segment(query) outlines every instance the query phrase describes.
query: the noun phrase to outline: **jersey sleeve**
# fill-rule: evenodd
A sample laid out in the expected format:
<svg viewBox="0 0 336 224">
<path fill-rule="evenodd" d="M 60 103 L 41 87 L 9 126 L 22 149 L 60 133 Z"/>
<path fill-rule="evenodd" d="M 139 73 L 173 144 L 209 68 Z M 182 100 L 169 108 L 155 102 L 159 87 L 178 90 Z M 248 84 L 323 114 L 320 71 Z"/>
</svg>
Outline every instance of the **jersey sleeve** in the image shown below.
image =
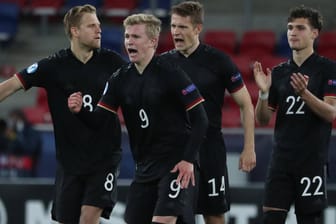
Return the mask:
<svg viewBox="0 0 336 224">
<path fill-rule="evenodd" d="M 233 93 L 241 89 L 244 85 L 243 77 L 238 68 L 233 62 L 230 58 L 229 56 L 221 55 L 217 63 L 220 63 L 219 68 L 220 68 L 220 72 L 224 77 L 224 83 L 226 83 L 226 87 L 229 92 Z"/>
<path fill-rule="evenodd" d="M 121 70 L 119 69 L 110 77 L 105 86 L 102 96 L 97 105 L 98 107 L 108 111 L 112 112 L 116 114 L 119 106 L 119 101 L 117 95 L 117 86 L 119 75 L 120 77 Z"/>
<path fill-rule="evenodd" d="M 186 73 L 180 67 L 175 65 L 173 68 L 168 69 L 169 73 L 167 76 L 170 80 L 171 85 L 170 86 L 180 100 L 184 105 L 185 106 L 185 110 L 187 111 L 191 109 L 200 103 L 204 101 L 204 100 L 199 91 L 195 85 L 190 79 Z"/>
<path fill-rule="evenodd" d="M 15 75 L 20 81 L 24 89 L 26 90 L 34 86 L 43 87 L 47 84 L 48 77 L 53 70 L 54 70 L 52 64 L 53 64 L 51 59 L 47 58 L 46 58 L 34 63 L 21 71 Z"/>
<path fill-rule="evenodd" d="M 326 78 L 324 81 L 324 96 L 331 96 L 336 97 L 336 63 L 332 62 L 331 61 L 327 67 L 326 65 Z"/>
</svg>

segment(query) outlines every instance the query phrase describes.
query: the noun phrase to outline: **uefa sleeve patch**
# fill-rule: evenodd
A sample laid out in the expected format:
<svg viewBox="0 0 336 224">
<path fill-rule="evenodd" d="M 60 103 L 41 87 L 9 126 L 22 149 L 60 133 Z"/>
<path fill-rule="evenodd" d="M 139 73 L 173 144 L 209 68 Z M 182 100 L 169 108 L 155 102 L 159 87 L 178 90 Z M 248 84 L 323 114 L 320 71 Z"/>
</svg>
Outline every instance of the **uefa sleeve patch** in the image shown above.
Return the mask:
<svg viewBox="0 0 336 224">
<path fill-rule="evenodd" d="M 328 85 L 331 86 L 336 86 L 336 80 L 330 80 L 332 79 L 328 80 Z"/>
<path fill-rule="evenodd" d="M 196 89 L 196 86 L 193 84 L 190 85 L 186 87 L 186 88 L 182 90 L 182 94 L 185 95 L 186 95 L 192 92 Z"/>
<path fill-rule="evenodd" d="M 231 81 L 233 82 L 240 81 L 242 78 L 240 73 L 237 73 L 231 76 Z"/>
<path fill-rule="evenodd" d="M 35 64 L 30 65 L 26 70 L 28 74 L 32 74 L 33 73 L 37 70 L 38 66 L 38 63 L 33 63 Z"/>
</svg>

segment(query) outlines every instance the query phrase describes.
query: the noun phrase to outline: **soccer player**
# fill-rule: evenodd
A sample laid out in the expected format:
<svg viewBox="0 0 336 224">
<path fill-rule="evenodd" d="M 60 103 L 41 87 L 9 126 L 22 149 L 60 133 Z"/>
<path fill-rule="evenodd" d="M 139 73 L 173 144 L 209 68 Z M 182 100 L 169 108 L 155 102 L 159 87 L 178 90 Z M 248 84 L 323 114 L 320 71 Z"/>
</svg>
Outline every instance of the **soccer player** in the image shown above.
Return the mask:
<svg viewBox="0 0 336 224">
<path fill-rule="evenodd" d="M 254 110 L 250 96 L 244 84 L 242 76 L 233 62 L 226 54 L 206 44 L 200 43 L 199 36 L 202 30 L 204 12 L 203 7 L 200 3 L 192 1 L 185 1 L 172 7 L 171 12 L 171 33 L 174 41 L 175 49 L 163 54 L 163 57 L 172 59 L 184 70 L 199 89 L 201 94 L 205 100 L 205 107 L 209 121 L 206 138 L 200 150 L 200 169 L 199 196 L 197 213 L 202 214 L 206 224 L 222 224 L 225 222 L 224 217 L 224 213 L 229 210 L 230 206 L 228 174 L 226 162 L 226 149 L 221 130 L 222 110 L 224 100 L 225 90 L 228 90 L 239 107 L 241 112 L 242 123 L 244 130 L 244 144 L 239 163 L 239 169 L 246 172 L 252 171 L 256 164 L 256 158 L 254 144 Z"/>
<path fill-rule="evenodd" d="M 116 116 L 112 116 L 104 122 L 102 130 L 97 131 L 91 130 L 68 110 L 67 99 L 70 93 L 80 90 L 83 94 L 84 109 L 91 112 L 100 98 L 103 89 L 109 77 L 125 62 L 118 54 L 106 49 L 100 49 L 101 37 L 100 23 L 97 17 L 95 8 L 91 5 L 75 6 L 68 11 L 64 17 L 65 31 L 70 40 L 70 48 L 64 49 L 31 65 L 0 84 L 0 101 L 21 89 L 26 90 L 34 86 L 46 88 L 48 96 L 48 101 L 53 123 L 56 147 L 57 168 L 55 196 L 52 209 L 52 218 L 60 223 L 98 223 L 100 216 L 108 218 L 116 201 L 116 179 L 121 156 L 121 133 L 119 121 Z"/>
<path fill-rule="evenodd" d="M 175 223 L 178 216 L 182 216 L 186 207 L 191 207 L 195 181 L 193 164 L 196 160 L 199 147 L 203 141 L 207 126 L 207 116 L 202 104 L 204 100 L 195 86 L 181 69 L 157 56 L 155 54 L 161 28 L 161 21 L 151 14 L 134 14 L 124 19 L 125 36 L 124 43 L 131 63 L 123 67 L 112 76 L 97 107 L 93 116 L 81 110 L 82 100 L 80 92 L 73 93 L 68 100 L 69 108 L 82 119 L 86 119 L 89 125 L 97 126 L 107 118 L 109 114 L 116 114 L 118 108 L 121 107 L 125 122 L 128 131 L 132 153 L 136 164 L 135 177 L 130 187 L 125 215 L 125 221 L 129 224 L 142 224 L 155 223 L 168 224 Z"/>
<path fill-rule="evenodd" d="M 267 124 L 273 114 L 276 110 L 276 120 L 274 134 L 274 143 L 272 156 L 265 185 L 265 191 L 263 209 L 264 213 L 263 224 L 284 224 L 291 205 L 294 202 L 297 224 L 322 224 L 323 209 L 327 206 L 326 183 L 326 168 L 329 140 L 331 134 L 332 122 L 336 116 L 336 64 L 328 59 L 320 56 L 314 52 L 314 42 L 317 38 L 322 28 L 322 17 L 319 11 L 305 6 L 301 6 L 292 9 L 288 18 L 287 30 L 288 42 L 292 50 L 292 56 L 288 61 L 278 65 L 271 70 L 267 68 L 267 76 L 263 71 L 260 62 L 255 62 L 253 71 L 260 93 L 256 108 L 256 119 L 261 124 Z"/>
</svg>

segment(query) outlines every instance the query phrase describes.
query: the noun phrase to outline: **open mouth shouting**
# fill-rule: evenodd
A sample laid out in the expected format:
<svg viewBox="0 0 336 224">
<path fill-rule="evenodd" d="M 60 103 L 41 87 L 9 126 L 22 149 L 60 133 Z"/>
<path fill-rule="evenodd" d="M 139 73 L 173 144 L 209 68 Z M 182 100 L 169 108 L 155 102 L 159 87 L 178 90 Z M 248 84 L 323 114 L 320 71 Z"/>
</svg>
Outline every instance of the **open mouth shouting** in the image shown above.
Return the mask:
<svg viewBox="0 0 336 224">
<path fill-rule="evenodd" d="M 127 48 L 127 52 L 129 56 L 135 56 L 138 52 L 138 50 L 134 48 Z"/>
</svg>

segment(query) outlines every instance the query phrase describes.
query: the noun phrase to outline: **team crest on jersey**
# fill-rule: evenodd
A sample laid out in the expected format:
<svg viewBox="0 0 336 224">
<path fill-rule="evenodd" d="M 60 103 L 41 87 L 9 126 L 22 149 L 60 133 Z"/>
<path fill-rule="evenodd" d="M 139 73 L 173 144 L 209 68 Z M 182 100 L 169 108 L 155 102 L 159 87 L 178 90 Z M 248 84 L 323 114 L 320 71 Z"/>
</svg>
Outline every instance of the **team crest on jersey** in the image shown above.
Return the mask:
<svg viewBox="0 0 336 224">
<path fill-rule="evenodd" d="M 38 67 L 38 63 L 35 63 L 31 65 L 26 69 L 28 74 L 34 73 L 37 69 Z"/>
<path fill-rule="evenodd" d="M 336 86 L 336 80 L 328 80 L 328 85 L 332 86 Z"/>
<path fill-rule="evenodd" d="M 239 73 L 235 74 L 231 76 L 231 81 L 233 82 L 237 82 L 235 81 L 241 80 L 241 75 L 242 74 Z"/>
<path fill-rule="evenodd" d="M 106 82 L 105 87 L 103 93 L 103 95 L 105 95 L 107 91 L 109 86 L 108 83 L 109 82 Z"/>
<path fill-rule="evenodd" d="M 196 86 L 193 84 L 190 85 L 184 89 L 182 90 L 182 94 L 185 95 L 189 94 L 190 93 L 196 89 Z"/>
</svg>

